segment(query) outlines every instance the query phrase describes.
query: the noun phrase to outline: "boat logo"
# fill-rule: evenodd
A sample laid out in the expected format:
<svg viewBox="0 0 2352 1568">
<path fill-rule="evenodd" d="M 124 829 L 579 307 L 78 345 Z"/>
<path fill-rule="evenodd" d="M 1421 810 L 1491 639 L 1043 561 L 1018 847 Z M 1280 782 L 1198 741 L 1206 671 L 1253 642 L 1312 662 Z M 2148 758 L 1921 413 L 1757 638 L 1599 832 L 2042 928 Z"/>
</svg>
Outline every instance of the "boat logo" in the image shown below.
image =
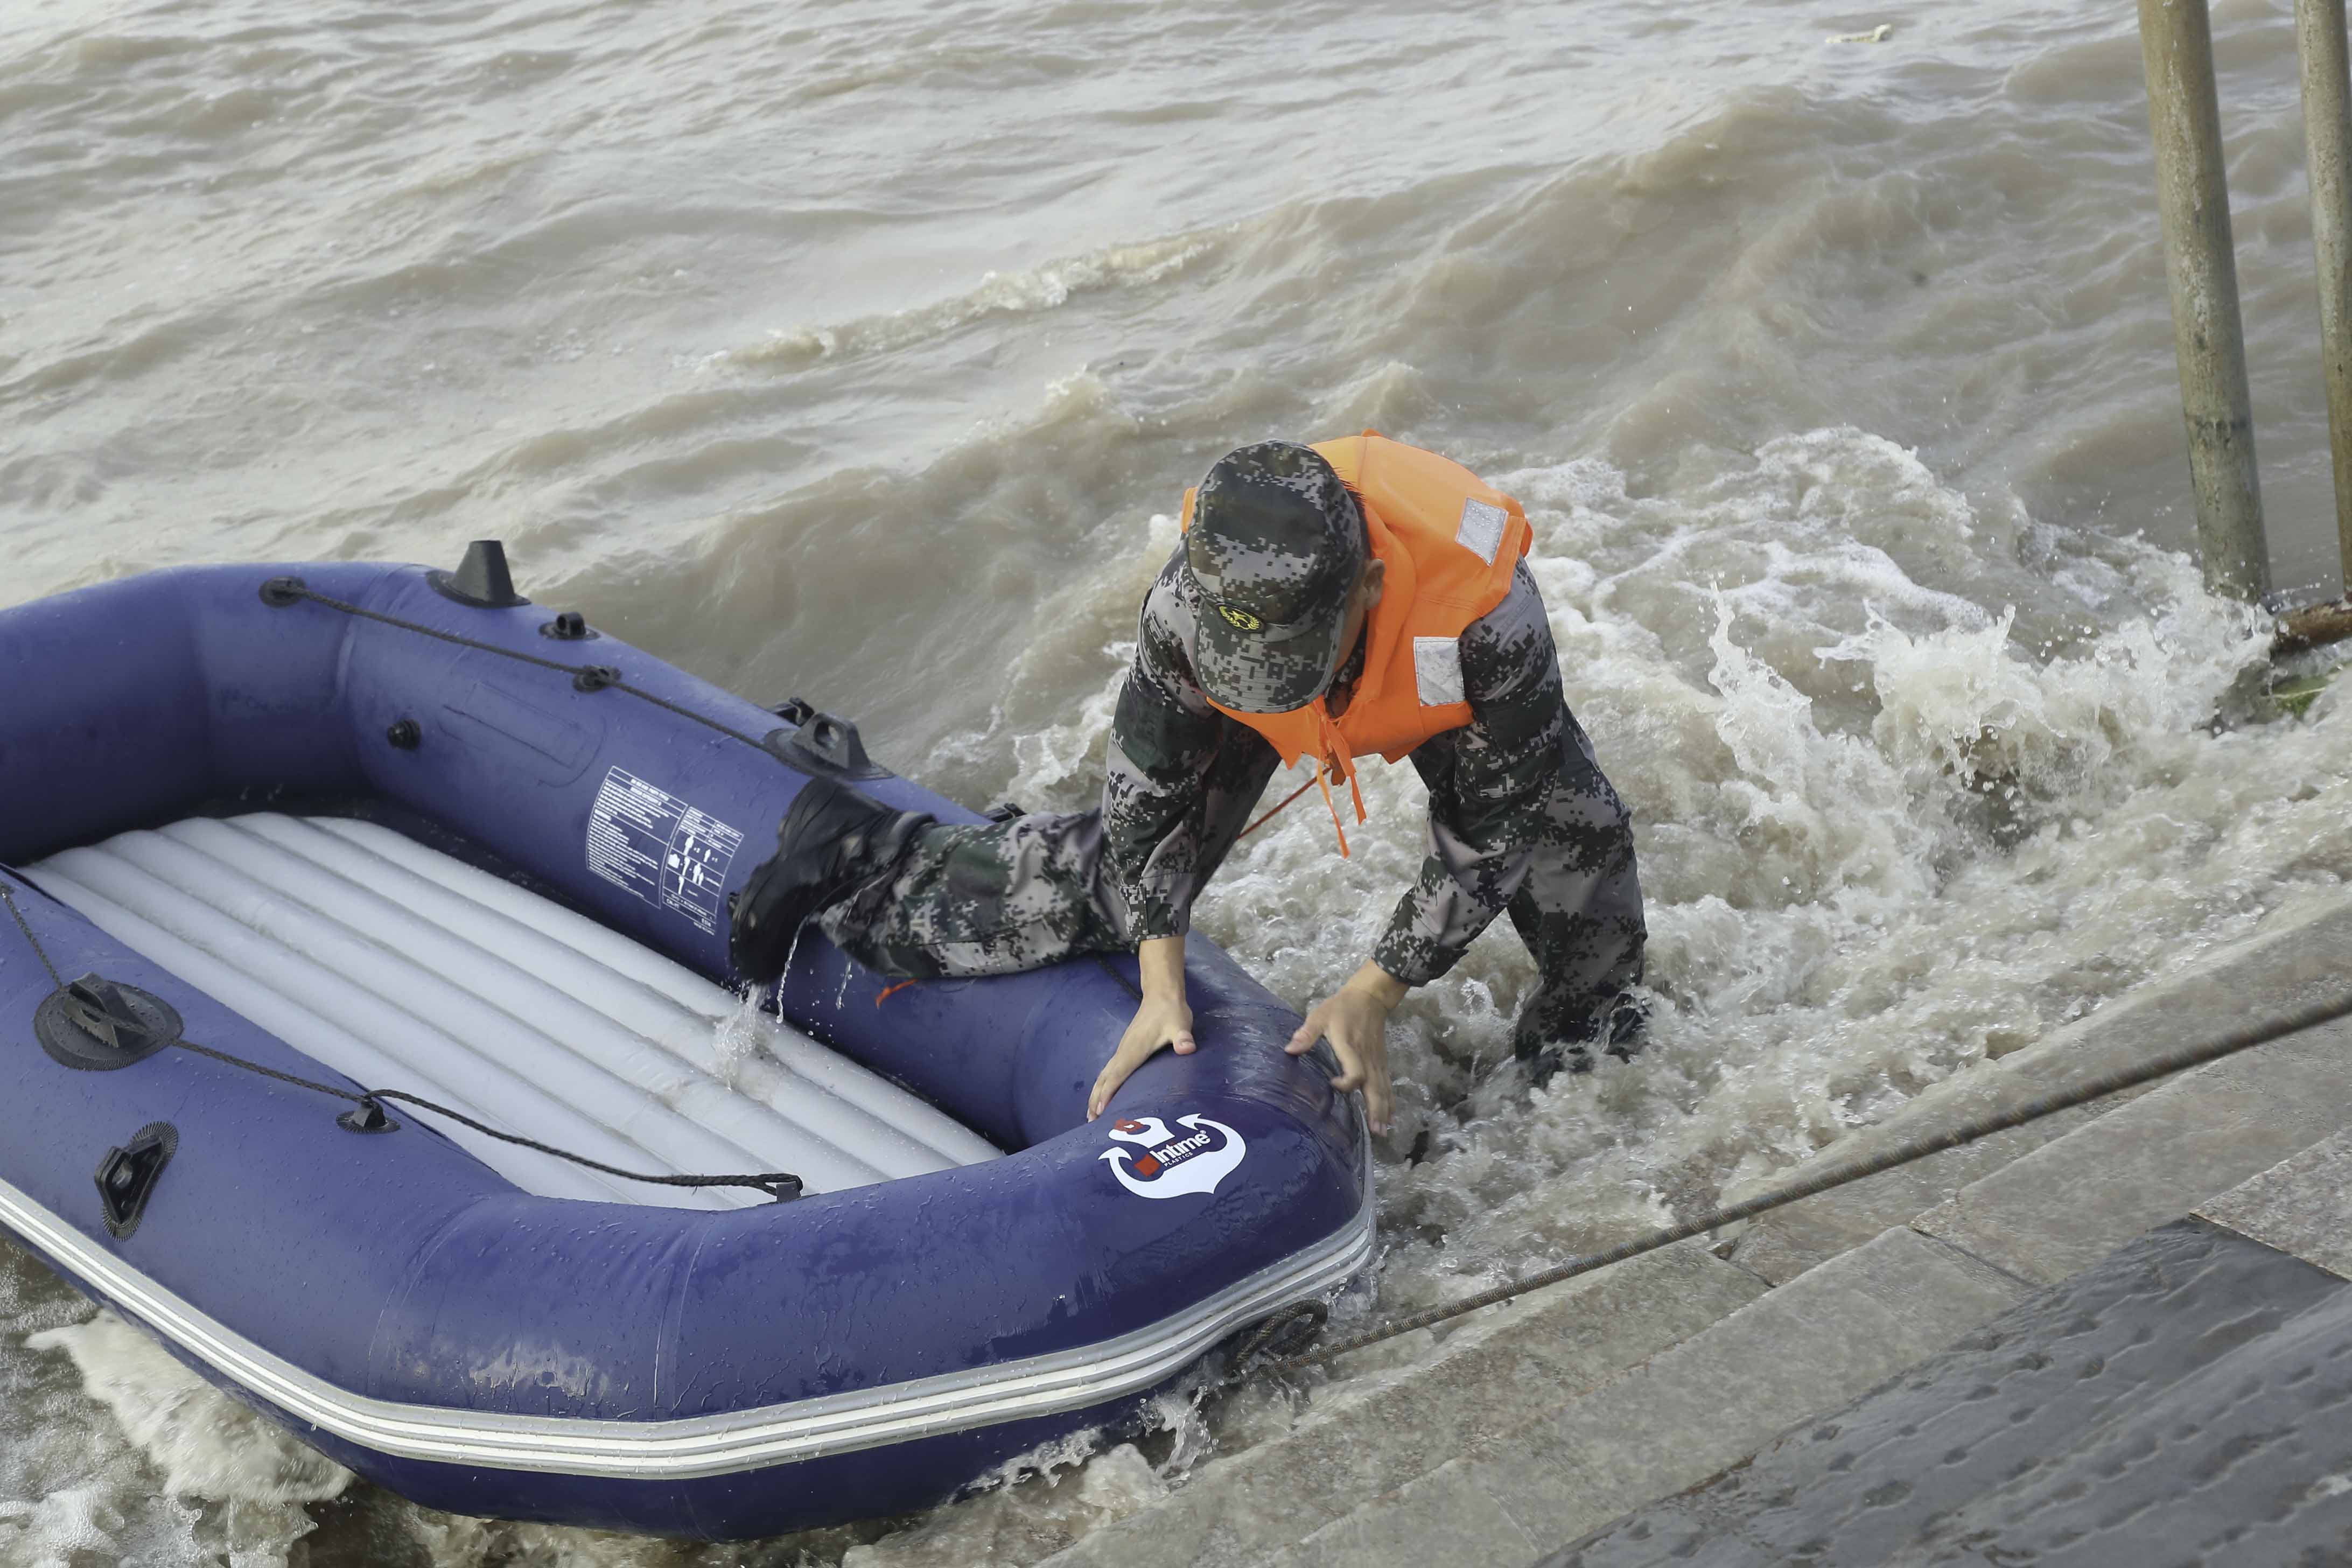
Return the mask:
<svg viewBox="0 0 2352 1568">
<path fill-rule="evenodd" d="M 1196 1113 L 1177 1119 L 1184 1133 L 1176 1133 L 1157 1117 L 1121 1118 L 1108 1131 L 1115 1145 L 1100 1153 L 1121 1185 L 1135 1195 L 1158 1199 L 1190 1194 L 1213 1194 L 1223 1179 L 1237 1167 L 1246 1153 L 1246 1142 L 1235 1129 Z"/>
</svg>

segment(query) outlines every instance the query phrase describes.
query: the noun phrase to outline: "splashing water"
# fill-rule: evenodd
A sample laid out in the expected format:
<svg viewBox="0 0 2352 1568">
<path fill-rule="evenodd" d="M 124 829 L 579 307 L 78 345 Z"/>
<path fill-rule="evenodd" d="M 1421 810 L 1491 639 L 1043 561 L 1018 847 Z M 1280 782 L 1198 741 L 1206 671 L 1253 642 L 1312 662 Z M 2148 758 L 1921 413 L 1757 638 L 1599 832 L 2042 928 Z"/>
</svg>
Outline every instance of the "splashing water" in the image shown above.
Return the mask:
<svg viewBox="0 0 2352 1568">
<path fill-rule="evenodd" d="M 0 1459 L 0 1480 L 15 1494 L 23 1483 L 20 1468 L 69 1465 L 73 1477 L 58 1474 L 36 1501 L 0 1500 L 0 1562 L 38 1568 L 97 1562 L 225 1562 L 231 1568 L 273 1568 L 315 1525 L 301 1505 L 339 1497 L 352 1481 L 351 1473 L 197 1379 L 144 1333 L 114 1315 L 41 1290 L 25 1291 L 13 1271 L 0 1275 L 7 1333 L 41 1359 L 24 1369 L 0 1367 L 0 1384 L 16 1407 L 26 1398 L 55 1408 L 73 1398 L 58 1374 L 60 1365 L 79 1374 L 80 1395 L 103 1406 L 113 1420 L 69 1455 L 21 1454 Z"/>
<path fill-rule="evenodd" d="M 163 1473 L 163 1490 L 172 1495 L 197 1495 L 267 1506 L 321 1500 L 339 1495 L 354 1479 L 350 1472 L 285 1433 L 281 1428 L 217 1393 L 165 1352 L 149 1335 L 103 1310 L 87 1321 L 32 1333 L 24 1342 L 29 1350 L 63 1352 L 80 1373 L 85 1394 L 105 1405 L 146 1458 Z"/>
<path fill-rule="evenodd" d="M 1499 921 L 1451 975 L 1414 994 L 1391 1025 L 1399 1129 L 1382 1146 L 1381 1305 L 1405 1310 L 1470 1292 L 1519 1268 L 1615 1241 L 1796 1160 L 1957 1069 L 2019 1047 L 2302 894 L 2336 887 L 2352 856 L 2336 813 L 2346 774 L 2320 709 L 2305 723 L 2215 731 L 2263 654 L 2253 613 L 2204 595 L 2188 561 L 2146 545 L 1979 514 L 1903 449 L 1862 432 L 1835 428 L 1775 440 L 1684 498 L 1634 499 L 1617 472 L 1589 460 L 1496 477 L 1527 502 L 1570 697 L 1635 816 L 1651 926 L 1648 978 L 1658 1008 L 1644 1056 L 1529 1095 L 1505 1071 L 1510 1016 L 1535 979 L 1523 948 Z M 1327 994 L 1369 950 L 1422 852 L 1418 784 L 1399 766 L 1365 774 L 1372 820 L 1343 862 L 1313 821 L 1281 817 L 1242 845 L 1201 904 L 1197 921 L 1297 1007 Z M 964 746 L 1011 752 L 1016 793 L 1068 808 L 1089 803 L 1127 645 L 1111 647 L 1103 687 L 1064 725 Z M 1152 558 L 1172 542 L 1172 522 L 1156 518 L 1136 553 Z"/>
<path fill-rule="evenodd" d="M 737 1006 L 714 1026 L 717 1076 L 730 1089 L 737 1089 L 743 1066 L 762 1049 L 768 1027 L 758 988 L 751 988 L 740 998 Z"/>
</svg>

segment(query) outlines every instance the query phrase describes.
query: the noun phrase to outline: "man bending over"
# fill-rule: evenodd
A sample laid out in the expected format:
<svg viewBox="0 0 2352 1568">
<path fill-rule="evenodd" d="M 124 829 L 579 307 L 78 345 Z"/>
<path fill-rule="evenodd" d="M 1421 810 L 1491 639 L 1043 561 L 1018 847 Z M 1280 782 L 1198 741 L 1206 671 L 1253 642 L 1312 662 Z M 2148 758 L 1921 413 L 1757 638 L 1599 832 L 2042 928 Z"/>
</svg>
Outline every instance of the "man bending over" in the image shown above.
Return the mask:
<svg viewBox="0 0 2352 1568">
<path fill-rule="evenodd" d="M 1567 704 L 1544 605 L 1523 560 L 1532 536 L 1519 504 L 1446 459 L 1370 434 L 1310 446 L 1265 441 L 1228 453 L 1184 499 L 1182 542 L 1150 588 L 1109 739 L 1107 782 L 1097 810 L 949 827 L 820 777 L 804 786 L 779 825 L 777 853 L 751 876 L 733 915 L 731 955 L 746 978 L 773 981 L 805 921 L 877 973 L 908 979 L 1018 973 L 1083 952 L 1137 952 L 1142 1001 L 1089 1096 L 1092 1116 L 1150 1055 L 1195 1048 L 1181 963 L 1192 902 L 1231 849 L 1278 765 L 1312 762 L 1342 855 L 1347 851 L 1335 786 L 1365 821 L 1354 760 L 1410 757 L 1428 788 L 1427 856 L 1370 956 L 1336 993 L 1315 1005 L 1287 1047 L 1295 1055 L 1328 1037 L 1343 1070 L 1333 1087 L 1363 1091 L 1370 1125 L 1384 1132 L 1392 1110 L 1384 1025 L 1409 989 L 1443 976 L 1491 920 L 1507 910 L 1540 974 L 1514 1026 L 1515 1051 L 1538 1076 L 1590 1069 L 1594 1049 L 1630 1056 L 1642 1017 L 1628 991 L 1640 978 L 1645 932 L 1629 818 Z"/>
</svg>

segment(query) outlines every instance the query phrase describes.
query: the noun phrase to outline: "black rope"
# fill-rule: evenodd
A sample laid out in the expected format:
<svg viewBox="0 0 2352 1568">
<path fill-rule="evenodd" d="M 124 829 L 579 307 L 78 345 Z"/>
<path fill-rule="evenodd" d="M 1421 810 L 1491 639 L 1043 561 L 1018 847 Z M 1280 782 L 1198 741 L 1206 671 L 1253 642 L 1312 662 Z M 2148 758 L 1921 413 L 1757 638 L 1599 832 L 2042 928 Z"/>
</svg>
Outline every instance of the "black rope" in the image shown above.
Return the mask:
<svg viewBox="0 0 2352 1568">
<path fill-rule="evenodd" d="M 1252 1369 L 1245 1363 L 1272 1336 L 1261 1335 L 1233 1360 L 1229 1381 L 1256 1371 L 1277 1374 L 1305 1368 L 1634 1258 L 1922 1159 L 2186 1069 L 2199 1067 L 2352 1014 L 2352 994 L 2307 1005 L 2270 1022 L 2243 1026 L 2210 1042 L 2100 1075 L 2075 1088 L 2046 1093 L 2003 1111 L 1984 1114 L 1938 1133 L 1908 1141 L 1867 1160 L 1831 1170 L 1767 1194 L 1723 1207 L 1600 1253 L 1580 1257 L 1454 1302 L 1417 1312 L 1310 1351 L 1291 1353 Z"/>
<path fill-rule="evenodd" d="M 1325 1302 L 1311 1300 L 1289 1304 L 1261 1321 L 1248 1339 L 1234 1352 L 1231 1364 L 1244 1368 L 1252 1359 L 1271 1349 L 1288 1358 L 1300 1354 L 1328 1321 L 1329 1310 Z"/>
<path fill-rule="evenodd" d="M 404 1090 L 377 1089 L 354 1091 L 278 1069 L 173 1035 L 164 1043 L 274 1080 L 380 1111 L 382 1101 L 394 1100 L 454 1121 L 493 1139 L 562 1159 L 600 1173 L 636 1182 L 678 1187 L 749 1187 L 780 1203 L 800 1196 L 803 1186 L 800 1177 L 785 1173 L 720 1174 L 658 1174 L 628 1171 L 554 1145 L 494 1128 L 470 1116 Z M 18 928 L 60 993 L 68 989 L 5 882 L 0 880 L 0 902 L 5 902 Z M 161 1033 L 135 1026 L 151 1038 Z"/>
<path fill-rule="evenodd" d="M 304 599 L 356 617 L 370 620 L 472 650 L 484 652 L 571 677 L 576 689 L 583 691 L 619 690 L 763 752 L 768 751 L 763 740 L 628 682 L 616 668 L 608 666 L 567 664 L 360 606 L 310 590 L 299 578 L 280 577 L 266 581 L 260 592 L 265 603 L 279 607 Z"/>
<path fill-rule="evenodd" d="M 0 884 L 0 899 L 5 899 L 16 925 L 47 971 L 56 991 L 67 990 L 65 981 L 51 961 L 5 884 Z"/>
</svg>

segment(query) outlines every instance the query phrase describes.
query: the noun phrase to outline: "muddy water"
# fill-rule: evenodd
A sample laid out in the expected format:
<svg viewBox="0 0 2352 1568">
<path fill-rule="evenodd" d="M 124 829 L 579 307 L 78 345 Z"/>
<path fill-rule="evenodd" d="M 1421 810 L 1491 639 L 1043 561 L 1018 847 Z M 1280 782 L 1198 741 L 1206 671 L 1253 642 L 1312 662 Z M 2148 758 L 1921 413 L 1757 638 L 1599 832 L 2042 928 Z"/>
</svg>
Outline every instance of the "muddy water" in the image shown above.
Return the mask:
<svg viewBox="0 0 2352 1568">
<path fill-rule="evenodd" d="M 2326 696 L 2301 721 L 2264 716 L 2249 618 L 2197 589 L 2136 37 L 2115 7 L 1989 3 L 1904 15 L 1816 4 L 1449 7 L 1073 3 L 1050 6 L 207 4 L 28 0 L 0 21 L 0 604 L 184 560 L 454 557 L 468 537 L 505 536 L 529 592 L 761 700 L 802 693 L 859 718 L 883 760 L 962 800 L 1088 801 L 1135 602 L 1172 541 L 1175 493 L 1232 444 L 1375 426 L 1469 461 L 1528 502 L 1571 700 L 1638 817 L 1659 1015 L 1646 1056 L 1530 1096 L 1500 1068 L 1528 963 L 1505 929 L 1399 1015 L 1400 1124 L 1380 1151 L 1384 1257 L 1350 1312 L 1434 1302 L 1758 1181 L 1946 1076 L 2020 1046 L 2294 901 L 2336 896 L 2352 862 L 2345 717 Z M 721 1551 L 436 1518 L 349 1480 L 208 1394 L 13 1249 L 0 1248 L 0 1563 L 952 1563 L 1032 1560 L 1287 1419 L 1275 1401 L 1184 1407 L 1138 1444 L 1037 1457 L 1048 1476 L 909 1521 Z M 2288 9 L 2224 0 L 2216 14 L 2263 477 L 2278 581 L 2336 586 Z M 1368 776 L 1373 823 L 1343 863 L 1303 811 L 1251 839 L 1202 905 L 1200 922 L 1293 1003 L 1308 1004 L 1360 963 L 1420 854 L 1418 784 L 1404 768 Z"/>
</svg>

